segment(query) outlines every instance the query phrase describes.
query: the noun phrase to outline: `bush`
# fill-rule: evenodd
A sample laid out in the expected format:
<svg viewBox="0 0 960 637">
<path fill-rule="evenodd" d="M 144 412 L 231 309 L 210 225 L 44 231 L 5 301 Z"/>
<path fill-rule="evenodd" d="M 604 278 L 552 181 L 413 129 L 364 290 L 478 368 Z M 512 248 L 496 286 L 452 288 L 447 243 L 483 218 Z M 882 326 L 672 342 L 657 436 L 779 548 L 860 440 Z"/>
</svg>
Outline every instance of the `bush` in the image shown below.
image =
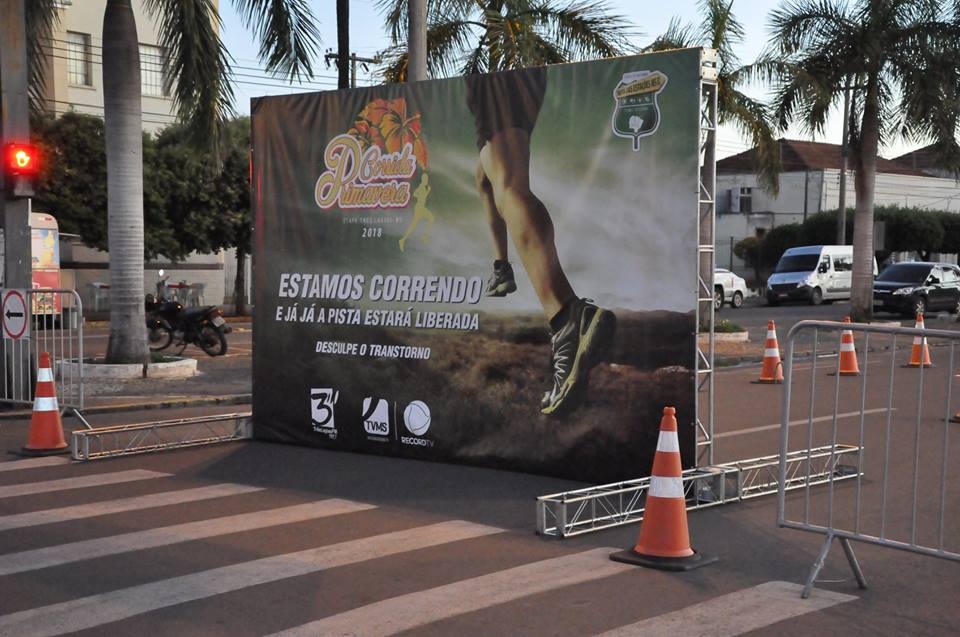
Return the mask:
<svg viewBox="0 0 960 637">
<path fill-rule="evenodd" d="M 747 331 L 743 327 L 727 319 L 722 319 L 715 322 L 714 331 L 716 333 L 733 333 Z"/>
</svg>

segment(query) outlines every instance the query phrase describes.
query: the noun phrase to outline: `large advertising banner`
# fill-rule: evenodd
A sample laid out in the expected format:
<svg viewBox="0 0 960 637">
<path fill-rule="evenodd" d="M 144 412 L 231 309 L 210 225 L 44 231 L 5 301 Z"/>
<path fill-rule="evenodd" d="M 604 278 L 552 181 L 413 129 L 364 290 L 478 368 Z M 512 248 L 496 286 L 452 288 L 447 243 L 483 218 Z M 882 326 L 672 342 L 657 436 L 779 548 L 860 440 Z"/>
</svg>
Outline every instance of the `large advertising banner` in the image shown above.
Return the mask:
<svg viewBox="0 0 960 637">
<path fill-rule="evenodd" d="M 694 455 L 700 49 L 678 51 L 430 81 L 256 99 L 252 104 L 255 241 L 254 429 L 256 438 L 336 449 L 496 467 L 597 482 L 649 475 L 663 406 L 677 407 L 683 460 L 689 467 Z"/>
</svg>

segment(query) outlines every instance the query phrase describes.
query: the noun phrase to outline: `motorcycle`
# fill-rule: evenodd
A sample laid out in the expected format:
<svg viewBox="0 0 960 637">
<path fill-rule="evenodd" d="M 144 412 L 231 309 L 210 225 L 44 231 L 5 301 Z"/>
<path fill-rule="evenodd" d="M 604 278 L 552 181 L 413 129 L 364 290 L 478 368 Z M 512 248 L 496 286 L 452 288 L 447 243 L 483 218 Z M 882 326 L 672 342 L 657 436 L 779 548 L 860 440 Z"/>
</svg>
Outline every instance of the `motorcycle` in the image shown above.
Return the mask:
<svg viewBox="0 0 960 637">
<path fill-rule="evenodd" d="M 146 321 L 149 347 L 151 351 L 160 351 L 172 346 L 176 354 L 181 354 L 188 344 L 195 344 L 211 357 L 225 354 L 227 350 L 226 335 L 233 330 L 226 322 L 219 307 L 213 306 L 186 309 L 177 301 L 164 298 L 162 291 L 165 278 L 161 269 L 160 278 L 157 284 L 157 295 L 147 294 L 145 299 Z"/>
</svg>

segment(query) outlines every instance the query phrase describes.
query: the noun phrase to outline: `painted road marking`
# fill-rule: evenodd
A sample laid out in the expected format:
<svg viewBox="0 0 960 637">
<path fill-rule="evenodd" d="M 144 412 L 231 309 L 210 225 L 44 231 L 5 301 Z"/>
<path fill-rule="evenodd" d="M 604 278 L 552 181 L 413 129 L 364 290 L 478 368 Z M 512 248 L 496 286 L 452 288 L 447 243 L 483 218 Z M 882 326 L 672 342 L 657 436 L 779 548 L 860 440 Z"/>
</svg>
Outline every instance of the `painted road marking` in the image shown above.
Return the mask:
<svg viewBox="0 0 960 637">
<path fill-rule="evenodd" d="M 859 599 L 853 596 L 815 588 L 808 599 L 801 599 L 802 585 L 784 582 L 773 581 L 714 598 L 707 601 L 606 632 L 597 637 L 675 637 L 679 635 L 701 635 L 708 634 L 712 637 L 732 637 L 768 626 L 795 617 Z"/>
<path fill-rule="evenodd" d="M 195 488 L 137 496 L 25 513 L 0 516 L 0 531 L 46 524 L 84 519 L 112 514 L 205 500 L 259 491 L 263 488 L 245 485 L 225 483 Z"/>
<path fill-rule="evenodd" d="M 782 424 L 778 424 L 759 426 L 727 432 L 723 432 L 714 434 L 714 439 L 725 438 L 772 430 L 779 430 Z M 856 411 L 837 414 L 837 420 L 855 417 L 861 415 L 861 411 Z M 788 422 L 791 427 L 809 423 L 812 419 L 804 418 Z M 862 411 L 864 415 L 887 412 L 887 408 L 877 408 Z M 832 421 L 834 417 L 833 415 L 812 418 L 813 423 Z M 896 408 L 892 408 L 891 411 L 896 411 Z"/>
<path fill-rule="evenodd" d="M 209 570 L 0 616 L 0 637 L 48 637 L 92 628 L 159 609 L 271 582 L 424 548 L 501 533 L 502 529 L 463 521 L 455 520 L 260 559 Z"/>
<path fill-rule="evenodd" d="M 80 476 L 71 478 L 4 486 L 0 487 L 0 498 L 13 497 L 51 492 L 117 484 L 141 480 L 168 477 L 172 474 L 143 470 L 129 470 L 125 471 Z"/>
<path fill-rule="evenodd" d="M 300 637 L 361 635 L 368 637 L 391 635 L 441 620 L 554 589 L 636 570 L 636 567 L 611 561 L 608 556 L 618 549 L 600 548 L 581 553 L 541 561 L 453 583 L 384 600 L 276 633 L 274 637 Z"/>
<path fill-rule="evenodd" d="M 322 501 L 192 522 L 153 529 L 29 550 L 0 556 L 0 576 L 57 566 L 74 562 L 241 532 L 260 529 L 319 518 L 372 509 L 376 506 L 336 499 Z"/>
<path fill-rule="evenodd" d="M 72 461 L 68 458 L 56 456 L 48 456 L 9 461 L 0 463 L 0 472 L 28 469 L 39 467 L 45 467 L 68 464 Z"/>
</svg>

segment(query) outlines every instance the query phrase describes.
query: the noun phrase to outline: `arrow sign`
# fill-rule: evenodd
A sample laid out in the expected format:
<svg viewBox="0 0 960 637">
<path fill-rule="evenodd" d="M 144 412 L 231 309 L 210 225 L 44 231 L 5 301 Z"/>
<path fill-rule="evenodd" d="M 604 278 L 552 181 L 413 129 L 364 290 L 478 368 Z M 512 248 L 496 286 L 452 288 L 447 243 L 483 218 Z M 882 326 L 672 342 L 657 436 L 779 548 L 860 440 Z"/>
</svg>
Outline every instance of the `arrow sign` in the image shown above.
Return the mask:
<svg viewBox="0 0 960 637">
<path fill-rule="evenodd" d="M 0 300 L 0 307 L 2 311 L 3 335 L 5 339 L 12 340 L 29 339 L 29 322 L 27 318 L 26 294 L 24 290 L 18 289 L 3 290 Z"/>
</svg>

